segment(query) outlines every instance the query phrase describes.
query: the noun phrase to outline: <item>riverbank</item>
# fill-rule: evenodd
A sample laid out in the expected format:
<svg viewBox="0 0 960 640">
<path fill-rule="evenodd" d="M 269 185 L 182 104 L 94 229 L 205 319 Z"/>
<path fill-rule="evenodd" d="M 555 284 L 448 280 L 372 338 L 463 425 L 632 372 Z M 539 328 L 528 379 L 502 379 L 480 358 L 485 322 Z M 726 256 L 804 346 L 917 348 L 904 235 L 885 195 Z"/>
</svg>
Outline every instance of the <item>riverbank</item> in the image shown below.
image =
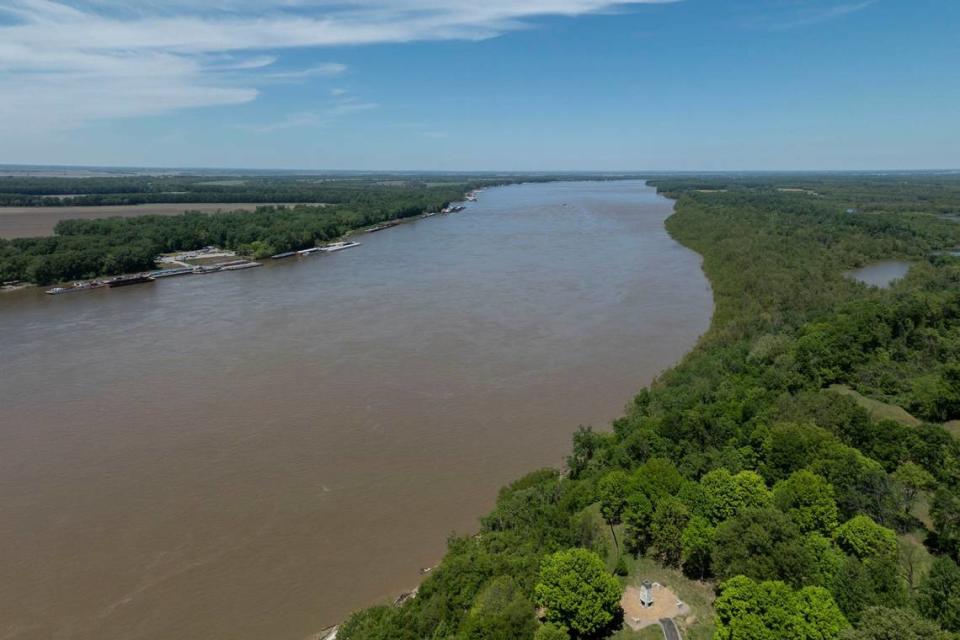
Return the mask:
<svg viewBox="0 0 960 640">
<path fill-rule="evenodd" d="M 12 525 L 0 532 L 0 543 L 23 552 L 0 557 L 0 573 L 26 576 L 13 591 L 0 589 L 0 619 L 52 635 L 68 629 L 76 640 L 124 640 L 137 632 L 145 640 L 171 637 L 304 638 L 370 602 L 390 601 L 422 580 L 420 571 L 442 558 L 449 531 L 476 531 L 476 516 L 489 510 L 499 487 L 532 466 L 558 465 L 568 451 L 570 433 L 577 424 L 604 424 L 621 413 L 623 399 L 674 363 L 708 326 L 712 298 L 697 255 L 672 242 L 662 226 L 672 204 L 638 182 L 580 182 L 518 185 L 487 190 L 463 212 L 415 220 L 361 237 L 362 247 L 321 257 L 273 261 L 235 276 L 172 278 L 150 285 L 60 299 L 25 290 L 0 297 L 1 313 L 12 330 L 0 345 L 0 358 L 17 375 L 0 390 L 4 414 L 4 451 L 19 463 L 0 468 Z"/>
<path fill-rule="evenodd" d="M 136 215 L 128 217 L 59 220 L 55 236 L 22 238 L 12 241 L 0 237 L 0 281 L 24 281 L 43 285 L 59 282 L 146 271 L 155 268 L 154 257 L 164 252 L 189 250 L 213 244 L 257 259 L 286 252 L 302 250 L 361 228 L 374 228 L 395 221 L 427 214 L 453 211 L 451 204 L 462 201 L 483 186 L 515 182 L 516 178 L 500 178 L 495 180 L 454 183 L 432 187 L 415 183 L 386 187 L 360 183 L 339 189 L 336 204 L 302 205 L 293 207 L 261 206 L 254 210 L 210 213 L 189 212 L 178 215 Z M 69 212 L 77 207 L 62 207 Z"/>
<path fill-rule="evenodd" d="M 183 252 L 171 252 L 156 257 L 154 267 L 160 269 L 124 274 L 111 278 L 100 278 L 88 280 L 76 279 L 72 282 L 60 283 L 45 292 L 51 294 L 60 294 L 94 290 L 108 285 L 111 279 L 124 278 L 140 278 L 157 279 L 183 275 L 205 275 L 216 272 L 240 270 L 261 265 L 252 252 L 243 255 L 211 245 L 199 249 Z M 430 211 L 417 215 L 349 230 L 341 236 L 316 246 L 269 256 L 273 259 L 302 258 L 317 253 L 329 253 L 359 246 L 359 242 L 347 240 L 358 235 L 375 233 L 417 220 L 464 211 L 469 203 L 478 201 L 481 189 L 466 192 L 463 202 L 451 202 L 438 211 Z M 35 286 L 30 283 L 12 281 L 3 283 L 0 293 L 18 291 Z"/>
<path fill-rule="evenodd" d="M 862 191 L 857 177 L 830 178 L 814 185 L 822 197 L 813 202 L 787 179 L 758 187 L 736 178 L 662 180 L 657 186 L 678 198 L 676 213 L 665 222 L 674 238 L 700 253 L 714 292 L 715 308 L 710 329 L 687 356 L 638 395 L 608 433 L 583 429 L 575 435 L 566 477 L 551 469 L 533 472 L 501 490 L 495 508 L 481 519 L 481 536 L 451 538 L 445 559 L 421 587 L 418 597 L 399 608 L 375 607 L 351 616 L 341 628 L 339 640 L 377 640 L 424 637 L 442 628 L 452 634 L 481 625 L 521 627 L 536 623 L 538 568 L 546 555 L 572 547 L 586 547 L 616 567 L 616 552 L 602 542 L 609 523 L 624 522 L 619 548 L 719 585 L 736 575 L 746 575 L 735 594 L 719 595 L 724 608 L 719 618 L 688 621 L 683 637 L 700 640 L 743 624 L 730 598 L 750 598 L 755 581 L 782 581 L 783 598 L 769 614 L 761 601 L 748 605 L 763 620 L 802 619 L 832 640 L 862 619 L 864 608 L 906 588 L 895 568 L 876 586 L 849 582 L 847 569 L 862 562 L 842 541 L 850 527 L 869 526 L 892 541 L 898 532 L 920 536 L 953 535 L 934 521 L 918 521 L 897 506 L 898 469 L 907 462 L 924 468 L 935 480 L 938 496 L 955 491 L 957 480 L 949 470 L 960 463 L 960 447 L 938 423 L 958 415 L 960 405 L 929 402 L 920 383 L 932 376 L 949 386 L 956 343 L 958 261 L 946 256 L 928 257 L 960 241 L 956 225 L 913 214 L 926 185 L 911 190 L 900 180 L 890 180 L 891 190 L 912 212 L 854 216 L 845 213 Z M 817 555 L 832 554 L 840 571 L 781 551 L 806 544 L 784 487 L 809 485 L 823 487 L 836 520 L 824 525 L 823 548 Z M 871 423 L 871 415 L 851 397 L 820 391 L 830 384 L 844 384 L 869 398 L 889 396 L 875 374 L 893 367 L 908 384 L 898 387 L 897 404 L 922 413 L 923 424 Z M 865 287 L 842 275 L 853 266 L 890 256 L 891 251 L 911 259 L 915 268 L 888 290 Z M 711 493 L 739 486 L 756 493 L 755 504 L 710 506 Z M 921 334 L 940 343 L 949 353 L 924 350 Z M 783 454 L 806 437 L 817 441 L 792 456 Z M 749 536 L 751 557 L 742 556 L 745 536 Z M 884 447 L 887 440 L 905 443 L 901 450 Z M 923 322 L 907 318 L 923 308 Z M 881 489 L 865 500 L 865 486 Z M 815 612 L 804 608 L 811 601 L 819 603 Z M 936 451 L 936 461 L 919 452 Z"/>
</svg>

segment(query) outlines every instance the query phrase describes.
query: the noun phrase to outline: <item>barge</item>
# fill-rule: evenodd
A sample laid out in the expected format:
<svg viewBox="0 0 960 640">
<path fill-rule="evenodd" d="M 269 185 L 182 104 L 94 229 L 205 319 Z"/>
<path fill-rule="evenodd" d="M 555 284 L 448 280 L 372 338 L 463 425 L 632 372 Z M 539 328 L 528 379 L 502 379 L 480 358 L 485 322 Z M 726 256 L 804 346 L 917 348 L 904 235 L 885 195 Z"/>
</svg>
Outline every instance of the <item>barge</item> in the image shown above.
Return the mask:
<svg viewBox="0 0 960 640">
<path fill-rule="evenodd" d="M 201 275 L 219 272 L 224 268 L 220 265 L 205 265 L 201 266 L 197 266 L 192 269 L 193 274 Z"/>
<path fill-rule="evenodd" d="M 189 267 L 184 267 L 180 268 L 173 268 L 156 271 L 151 273 L 150 276 L 156 279 L 161 278 L 172 277 L 189 274 L 193 273 L 193 268 Z"/>
<path fill-rule="evenodd" d="M 360 243 L 351 241 L 352 242 L 338 242 L 329 244 L 319 248 L 320 251 L 329 252 L 333 252 L 355 247 L 360 245 Z"/>
<path fill-rule="evenodd" d="M 246 269 L 250 268 L 259 267 L 263 265 L 257 262 L 247 261 L 242 261 L 242 262 L 231 264 L 221 266 L 223 271 L 229 271 Z"/>
<path fill-rule="evenodd" d="M 105 281 L 105 283 L 108 287 L 113 288 L 153 282 L 156 281 L 151 275 L 139 274 L 138 275 L 124 276 L 119 276 Z"/>
<path fill-rule="evenodd" d="M 82 291 L 86 291 L 104 287 L 106 283 L 99 281 L 93 281 L 91 282 L 77 282 L 69 287 L 55 287 L 45 291 L 46 294 L 53 295 L 57 295 Z"/>
<path fill-rule="evenodd" d="M 367 230 L 368 233 L 372 233 L 393 227 L 401 223 L 395 219 L 394 221 L 389 221 L 375 226 L 368 229 Z"/>
</svg>

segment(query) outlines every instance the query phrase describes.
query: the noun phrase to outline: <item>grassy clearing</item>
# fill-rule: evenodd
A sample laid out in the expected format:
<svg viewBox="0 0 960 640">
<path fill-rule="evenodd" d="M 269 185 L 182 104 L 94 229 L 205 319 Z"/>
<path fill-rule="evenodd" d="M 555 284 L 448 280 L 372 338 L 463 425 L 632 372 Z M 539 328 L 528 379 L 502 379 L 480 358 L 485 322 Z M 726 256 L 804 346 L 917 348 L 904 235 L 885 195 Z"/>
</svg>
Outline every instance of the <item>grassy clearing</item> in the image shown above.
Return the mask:
<svg viewBox="0 0 960 640">
<path fill-rule="evenodd" d="M 952 435 L 956 438 L 960 439 L 960 420 L 954 420 L 943 423 L 943 427 Z"/>
<path fill-rule="evenodd" d="M 918 530 L 910 533 L 898 535 L 899 547 L 899 564 L 902 577 L 910 588 L 911 592 L 915 589 L 923 577 L 928 573 L 933 562 L 934 557 L 925 546 L 923 542 L 926 533 Z"/>
<path fill-rule="evenodd" d="M 711 640 L 714 629 L 713 617 L 714 584 L 707 582 L 700 582 L 687 578 L 681 571 L 663 567 L 655 560 L 643 557 L 637 558 L 624 551 L 623 557 L 628 569 L 628 575 L 620 579 L 624 587 L 629 584 L 638 585 L 645 580 L 658 582 L 671 590 L 690 607 L 692 613 L 684 618 L 677 618 L 676 622 L 685 640 Z M 618 557 L 609 526 L 604 522 L 599 511 L 599 504 L 594 504 L 586 510 L 593 517 L 599 531 L 603 532 L 604 545 L 606 549 L 606 563 L 608 570 L 612 572 L 617 562 Z M 657 625 L 637 631 L 625 627 L 611 637 L 615 640 L 646 640 L 663 639 L 661 628 Z M 621 547 L 625 538 L 625 526 L 617 525 L 614 530 Z"/>
<path fill-rule="evenodd" d="M 654 625 L 645 628 L 639 631 L 634 631 L 626 627 L 611 636 L 611 640 L 661 640 L 664 638 L 663 633 L 659 625 Z"/>
<path fill-rule="evenodd" d="M 868 411 L 874 420 L 892 420 L 907 426 L 919 426 L 921 422 L 901 407 L 866 397 L 845 385 L 835 384 L 830 386 L 827 390 L 838 394 L 850 396 L 862 407 Z"/>
<path fill-rule="evenodd" d="M 629 571 L 627 580 L 633 584 L 639 584 L 645 579 L 665 585 L 690 607 L 692 613 L 685 618 L 676 620 L 684 637 L 690 640 L 707 640 L 712 637 L 714 628 L 712 603 L 714 599 L 714 586 L 710 583 L 691 580 L 677 570 L 662 567 L 654 560 L 647 558 L 633 558 L 629 556 L 625 558 Z M 622 636 L 627 639 L 632 636 Z"/>
<path fill-rule="evenodd" d="M 921 493 L 917 498 L 916 502 L 911 509 L 910 514 L 923 524 L 928 530 L 933 530 L 934 528 L 932 519 L 930 515 L 929 495 Z"/>
</svg>

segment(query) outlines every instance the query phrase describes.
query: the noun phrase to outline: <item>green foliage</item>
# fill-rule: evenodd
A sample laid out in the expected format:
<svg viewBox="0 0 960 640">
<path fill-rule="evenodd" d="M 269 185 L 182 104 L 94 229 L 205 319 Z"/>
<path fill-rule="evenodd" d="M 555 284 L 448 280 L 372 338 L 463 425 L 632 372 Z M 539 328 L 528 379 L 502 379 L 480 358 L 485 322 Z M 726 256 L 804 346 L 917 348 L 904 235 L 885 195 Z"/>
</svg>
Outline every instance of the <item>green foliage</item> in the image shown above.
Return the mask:
<svg viewBox="0 0 960 640">
<path fill-rule="evenodd" d="M 653 503 L 645 493 L 637 491 L 629 496 L 624 512 L 623 518 L 626 525 L 626 545 L 629 550 L 636 552 L 646 551 L 650 541 L 650 526 L 654 511 Z"/>
<path fill-rule="evenodd" d="M 682 500 L 672 497 L 665 497 L 659 501 L 653 513 L 650 524 L 650 548 L 656 557 L 667 566 L 675 567 L 679 566 L 683 553 L 682 535 L 687 526 L 691 516 L 690 510 Z"/>
<path fill-rule="evenodd" d="M 627 505 L 629 490 L 630 478 L 624 471 L 619 469 L 611 472 L 602 478 L 598 484 L 598 495 L 600 502 L 601 513 L 606 521 L 611 524 L 619 524 L 623 513 Z"/>
<path fill-rule="evenodd" d="M 945 629 L 956 632 L 960 632 L 960 567 L 949 558 L 942 557 L 935 560 L 928 574 L 920 585 L 917 598 L 917 603 L 919 611 L 929 618 L 936 621 Z"/>
<path fill-rule="evenodd" d="M 916 587 L 918 611 L 950 628 L 956 568 L 944 558 L 960 555 L 960 443 L 939 425 L 878 419 L 850 396 L 825 390 L 835 384 L 875 403 L 908 408 L 925 421 L 959 417 L 955 396 L 960 347 L 960 260 L 935 253 L 960 246 L 960 225 L 938 216 L 960 209 L 960 177 L 760 176 L 661 179 L 658 186 L 678 198 L 675 214 L 666 222 L 671 235 L 703 256 L 716 304 L 712 325 L 695 350 L 634 399 L 609 433 L 582 428 L 574 435 L 567 476 L 540 471 L 503 490 L 478 539 L 453 539 L 446 559 L 402 612 L 398 625 L 418 638 L 449 639 L 459 630 L 479 594 L 494 576 L 509 575 L 524 594 L 532 594 L 542 556 L 580 545 L 605 553 L 602 517 L 624 524 L 626 549 L 683 569 L 690 577 L 725 580 L 717 606 L 717 638 L 838 638 L 849 621 L 860 626 L 848 633 L 888 633 L 902 623 L 903 610 L 880 608 L 910 605 L 906 587 Z M 934 530 L 925 539 L 932 552 L 942 554 L 936 569 L 918 586 L 920 571 L 900 573 L 893 527 L 907 532 L 921 524 L 905 511 L 928 492 Z M 872 260 L 895 257 L 911 261 L 910 275 L 887 290 L 865 287 L 842 274 Z M 591 618 L 598 590 L 558 570 L 569 582 L 548 589 L 572 619 L 581 603 Z M 597 558 L 592 571 L 612 582 Z"/>
<path fill-rule="evenodd" d="M 770 505 L 770 494 L 762 478 L 753 471 L 742 471 L 735 475 L 731 474 L 726 468 L 719 468 L 705 474 L 700 480 L 703 502 L 702 513 L 714 524 L 727 520 L 746 508 L 762 508 Z"/>
<path fill-rule="evenodd" d="M 664 458 L 651 458 L 638 467 L 634 474 L 635 483 L 647 496 L 654 500 L 658 500 L 665 497 L 677 495 L 683 482 L 683 478 L 674 462 Z"/>
<path fill-rule="evenodd" d="M 582 549 L 570 549 L 555 553 L 544 560 L 535 590 L 537 604 L 545 609 L 547 620 L 567 627 L 578 637 L 593 635 L 613 622 L 619 607 L 621 588 L 617 579 L 607 573 L 604 563 L 595 553 Z"/>
<path fill-rule="evenodd" d="M 879 525 L 866 515 L 858 515 L 838 527 L 834 533 L 834 537 L 840 547 L 846 551 L 861 559 L 877 557 L 891 558 L 896 556 L 897 550 L 897 542 L 895 532 Z"/>
<path fill-rule="evenodd" d="M 714 571 L 719 578 L 725 579 L 740 575 L 760 580 L 783 580 L 799 586 L 803 580 L 803 571 L 810 565 L 799 529 L 780 511 L 769 508 L 746 510 L 721 524 L 716 531 L 716 544 L 713 556 Z"/>
<path fill-rule="evenodd" d="M 377 606 L 352 614 L 339 628 L 337 634 L 338 639 L 345 640 L 388 640 L 405 637 L 401 624 L 401 612 L 397 608 L 386 606 Z"/>
<path fill-rule="evenodd" d="M 695 516 L 690 519 L 681 535 L 681 561 L 684 572 L 689 576 L 703 579 L 711 572 L 711 556 L 714 547 L 716 530 L 707 519 L 701 516 Z"/>
<path fill-rule="evenodd" d="M 935 477 L 921 466 L 911 461 L 907 461 L 899 466 L 891 476 L 893 480 L 899 484 L 901 491 L 903 510 L 908 514 L 916 502 L 917 497 L 923 492 L 933 489 L 936 485 Z"/>
<path fill-rule="evenodd" d="M 715 603 L 717 622 L 715 640 L 821 640 L 838 639 L 849 624 L 835 603 L 829 591 L 819 587 L 806 587 L 796 592 L 782 582 L 773 581 L 757 582 L 741 575 L 725 582 L 720 586 L 718 599 Z"/>
<path fill-rule="evenodd" d="M 815 532 L 830 535 L 838 523 L 838 511 L 834 496 L 833 487 L 824 478 L 806 470 L 800 470 L 790 475 L 787 479 L 780 482 L 774 487 L 773 498 L 775 506 L 785 513 L 804 533 Z"/>
<path fill-rule="evenodd" d="M 569 634 L 564 627 L 548 622 L 548 623 L 541 625 L 537 630 L 534 636 L 534 640 L 569 640 Z"/>
<path fill-rule="evenodd" d="M 953 554 L 955 558 L 960 558 L 960 495 L 956 491 L 941 486 L 935 493 L 930 508 L 930 512 L 938 538 L 937 542 L 941 548 Z"/>
<path fill-rule="evenodd" d="M 463 624 L 463 629 L 459 636 L 460 640 L 529 640 L 537 629 L 538 625 L 534 615 L 534 607 L 509 576 L 500 576 L 490 581 L 477 597 Z"/>
<path fill-rule="evenodd" d="M 864 609 L 873 606 L 882 606 L 906 601 L 906 595 L 895 559 L 887 557 L 877 557 L 863 560 L 847 555 L 833 580 L 831 589 L 838 604 L 848 619 L 855 623 L 859 620 Z"/>
<path fill-rule="evenodd" d="M 614 574 L 621 577 L 626 577 L 629 573 L 629 569 L 625 560 L 623 556 L 619 556 L 616 563 L 614 570 Z"/>
<path fill-rule="evenodd" d="M 842 636 L 844 640 L 956 640 L 957 636 L 945 631 L 937 624 L 923 617 L 915 611 L 906 608 L 871 607 L 863 612 L 862 620 L 855 630 L 849 630 Z"/>
</svg>

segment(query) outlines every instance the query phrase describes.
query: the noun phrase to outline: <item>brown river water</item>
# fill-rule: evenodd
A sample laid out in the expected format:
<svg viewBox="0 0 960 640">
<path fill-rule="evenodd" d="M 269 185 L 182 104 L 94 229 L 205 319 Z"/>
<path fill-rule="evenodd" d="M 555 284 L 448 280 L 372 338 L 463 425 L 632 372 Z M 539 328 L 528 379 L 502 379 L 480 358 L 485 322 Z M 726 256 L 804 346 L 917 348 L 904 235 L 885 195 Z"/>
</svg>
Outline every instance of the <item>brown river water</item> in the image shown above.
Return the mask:
<svg viewBox="0 0 960 640">
<path fill-rule="evenodd" d="M 461 213 L 424 219 L 360 238 L 362 246 L 337 253 L 270 263 L 261 269 L 168 279 L 151 284 L 51 297 L 30 289 L 0 296 L 0 639 L 176 639 L 301 640 L 361 607 L 386 600 L 418 584 L 421 569 L 441 559 L 450 532 L 471 533 L 504 484 L 537 467 L 561 464 L 578 424 L 607 425 L 636 391 L 689 350 L 708 325 L 713 301 L 697 255 L 671 240 L 662 226 L 673 205 L 639 182 L 523 184 L 487 190 Z"/>
</svg>

